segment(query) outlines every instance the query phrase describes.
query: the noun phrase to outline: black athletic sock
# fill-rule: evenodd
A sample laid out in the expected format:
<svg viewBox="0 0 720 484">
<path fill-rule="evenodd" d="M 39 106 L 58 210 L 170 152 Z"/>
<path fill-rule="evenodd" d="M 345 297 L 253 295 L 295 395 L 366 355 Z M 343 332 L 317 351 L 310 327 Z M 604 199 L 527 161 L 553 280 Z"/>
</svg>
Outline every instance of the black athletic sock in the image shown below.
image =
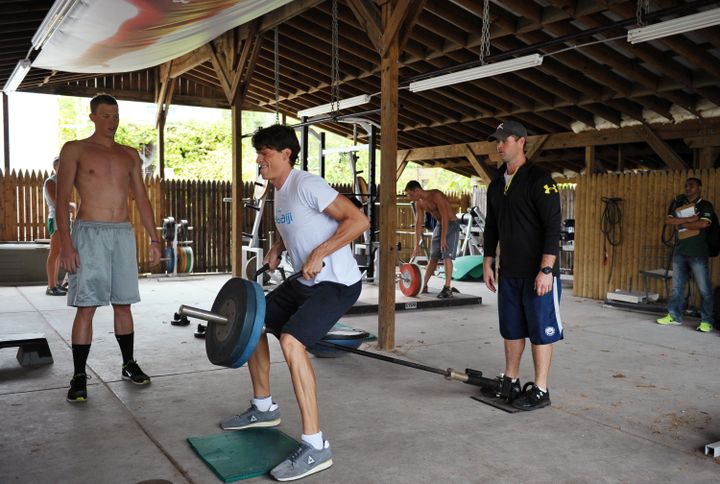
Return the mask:
<svg viewBox="0 0 720 484">
<path fill-rule="evenodd" d="M 116 334 L 116 338 L 119 344 L 122 354 L 123 361 L 123 365 L 127 364 L 129 361 L 133 360 L 134 331 L 128 334 L 120 335 Z"/>
<path fill-rule="evenodd" d="M 91 344 L 84 345 L 72 344 L 73 359 L 74 365 L 74 374 L 86 373 L 86 363 L 89 353 Z"/>
</svg>

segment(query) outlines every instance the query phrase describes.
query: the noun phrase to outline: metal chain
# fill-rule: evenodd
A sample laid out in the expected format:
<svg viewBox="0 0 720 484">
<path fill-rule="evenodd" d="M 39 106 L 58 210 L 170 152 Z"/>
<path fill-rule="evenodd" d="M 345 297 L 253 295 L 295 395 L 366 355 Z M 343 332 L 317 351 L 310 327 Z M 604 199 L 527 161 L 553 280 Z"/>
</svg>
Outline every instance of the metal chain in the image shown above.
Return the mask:
<svg viewBox="0 0 720 484">
<path fill-rule="evenodd" d="M 336 114 L 339 110 L 340 92 L 339 46 L 338 35 L 338 0 L 332 0 L 332 50 L 331 93 L 331 103 L 333 107 L 332 109 Z"/>
<path fill-rule="evenodd" d="M 645 16 L 649 13 L 650 7 L 650 0 L 637 0 L 636 13 L 636 21 L 638 26 L 645 26 Z"/>
<path fill-rule="evenodd" d="M 479 58 L 481 65 L 485 65 L 485 58 L 490 55 L 490 33 L 489 10 L 489 0 L 484 0 L 482 26 L 481 35 L 480 54 Z"/>
<path fill-rule="evenodd" d="M 279 46 L 279 27 L 276 26 L 274 29 L 274 84 L 275 106 L 275 118 L 276 124 L 280 124 L 280 109 L 279 100 L 280 96 L 279 92 L 280 86 L 280 69 Z"/>
</svg>

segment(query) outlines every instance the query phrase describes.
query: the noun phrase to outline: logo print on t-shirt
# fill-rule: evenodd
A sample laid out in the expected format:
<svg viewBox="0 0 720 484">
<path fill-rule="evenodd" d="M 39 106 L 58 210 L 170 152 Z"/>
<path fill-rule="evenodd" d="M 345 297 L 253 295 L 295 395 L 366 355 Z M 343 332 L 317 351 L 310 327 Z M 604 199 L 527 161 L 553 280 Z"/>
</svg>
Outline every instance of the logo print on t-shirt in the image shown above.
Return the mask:
<svg viewBox="0 0 720 484">
<path fill-rule="evenodd" d="M 293 217 L 291 212 L 283 213 L 281 208 L 276 210 L 275 220 L 276 224 L 291 224 L 293 220 Z"/>
</svg>

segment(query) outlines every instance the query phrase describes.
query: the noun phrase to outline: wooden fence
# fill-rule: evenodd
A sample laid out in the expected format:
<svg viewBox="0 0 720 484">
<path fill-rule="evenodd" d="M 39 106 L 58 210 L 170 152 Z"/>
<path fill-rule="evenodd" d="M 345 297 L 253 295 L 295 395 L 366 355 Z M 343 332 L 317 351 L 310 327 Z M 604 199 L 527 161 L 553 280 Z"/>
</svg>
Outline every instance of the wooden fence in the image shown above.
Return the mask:
<svg viewBox="0 0 720 484">
<path fill-rule="evenodd" d="M 172 216 L 177 220 L 187 219 L 194 229 L 190 234 L 194 256 L 194 272 L 229 272 L 231 268 L 230 244 L 231 224 L 231 183 L 218 181 L 172 180 L 162 180 L 156 177 L 147 177 L 145 182 L 158 225 L 164 217 Z M 6 175 L 0 174 L 0 241 L 27 242 L 50 238 L 46 228 L 47 212 L 43 196 L 43 182 L 51 174 L 47 172 L 12 172 Z M 404 195 L 398 195 L 398 239 L 402 248 L 401 257 L 409 258 L 414 242 L 413 235 L 407 234 L 413 230 L 414 217 Z M 131 222 L 135 230 L 139 269 L 143 273 L 164 271 L 161 266 L 150 267 L 148 255 L 149 238 L 146 234 L 133 200 L 130 196 Z M 466 210 L 469 204 L 469 194 L 448 193 L 452 205 L 459 212 Z M 260 231 L 267 240 L 268 231 L 274 229 L 271 209 L 265 209 Z M 256 212 L 247 208 L 243 232 L 251 232 Z M 243 188 L 243 198 L 251 198 L 254 188 L 253 182 L 245 182 Z M 350 185 L 335 185 L 335 189 L 342 193 L 349 193 L 353 191 Z M 272 200 L 272 190 L 267 197 Z"/>
<path fill-rule="evenodd" d="M 607 174 L 584 176 L 579 179 L 577 186 L 576 246 L 575 255 L 574 295 L 604 300 L 608 292 L 617 289 L 639 291 L 644 291 L 644 281 L 640 271 L 667 267 L 671 249 L 662 243 L 661 238 L 668 207 L 673 197 L 684 192 L 684 181 L 690 176 L 702 179 L 702 195 L 711 202 L 720 203 L 720 173 L 714 169 L 679 172 L 658 171 L 633 174 Z M 621 198 L 620 206 L 622 210 L 622 242 L 613 250 L 602 235 L 600 223 L 604 208 L 602 197 L 614 197 Z M 658 279 L 648 279 L 650 291 L 665 296 L 666 285 Z M 711 281 L 720 282 L 720 266 L 715 259 L 711 259 Z"/>
</svg>

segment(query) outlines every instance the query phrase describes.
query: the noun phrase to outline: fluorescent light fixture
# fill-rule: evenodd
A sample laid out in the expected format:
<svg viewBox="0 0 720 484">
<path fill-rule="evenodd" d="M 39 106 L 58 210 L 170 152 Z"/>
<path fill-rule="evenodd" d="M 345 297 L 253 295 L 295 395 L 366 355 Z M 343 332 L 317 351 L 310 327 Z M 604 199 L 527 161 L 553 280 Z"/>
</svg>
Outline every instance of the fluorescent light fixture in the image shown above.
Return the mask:
<svg viewBox="0 0 720 484">
<path fill-rule="evenodd" d="M 322 114 L 326 114 L 335 111 L 335 102 L 322 105 L 299 111 L 297 113 L 298 118 L 311 117 Z M 338 101 L 337 106 L 337 110 L 341 110 L 362 105 L 370 102 L 371 96 L 365 94 Z"/>
<path fill-rule="evenodd" d="M 493 76 L 537 66 L 542 64 L 543 57 L 538 54 L 530 55 L 485 65 L 410 83 L 408 88 L 412 92 L 418 92 L 452 85 L 460 83 Z"/>
<path fill-rule="evenodd" d="M 46 43 L 63 21 L 78 1 L 79 0 L 56 0 L 38 28 L 31 41 L 33 49 L 38 50 Z"/>
<path fill-rule="evenodd" d="M 627 37 L 627 41 L 633 44 L 678 34 L 686 32 L 705 28 L 720 24 L 720 7 L 679 18 L 629 30 Z"/>
<path fill-rule="evenodd" d="M 31 67 L 31 63 L 28 59 L 20 60 L 8 78 L 2 90 L 3 92 L 7 93 L 14 92 L 21 83 L 29 71 Z"/>
</svg>

